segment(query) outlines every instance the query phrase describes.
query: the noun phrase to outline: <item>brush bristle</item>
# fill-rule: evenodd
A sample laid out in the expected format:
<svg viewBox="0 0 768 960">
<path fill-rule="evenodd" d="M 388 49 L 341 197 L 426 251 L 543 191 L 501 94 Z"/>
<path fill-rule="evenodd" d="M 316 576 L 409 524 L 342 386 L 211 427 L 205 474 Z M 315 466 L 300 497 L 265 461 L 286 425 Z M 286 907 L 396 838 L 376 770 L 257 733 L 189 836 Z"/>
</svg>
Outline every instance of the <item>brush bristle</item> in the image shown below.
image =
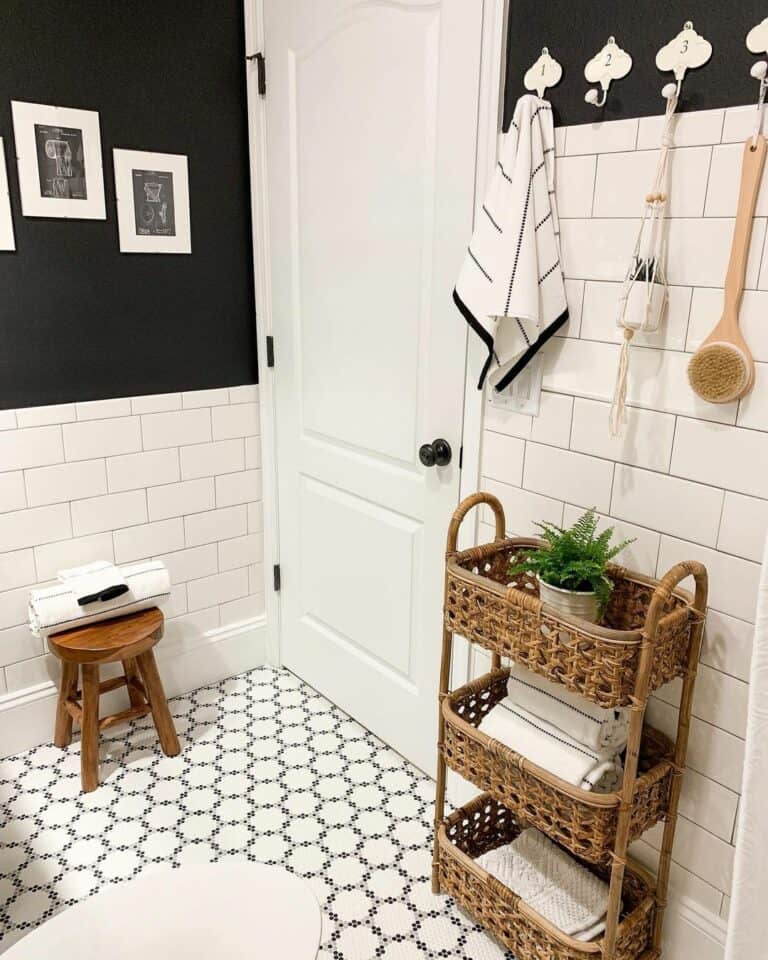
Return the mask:
<svg viewBox="0 0 768 960">
<path fill-rule="evenodd" d="M 750 372 L 747 359 L 741 350 L 729 343 L 712 343 L 699 350 L 692 358 L 688 366 L 688 377 L 690 385 L 696 394 L 706 401 L 714 403 L 726 403 L 738 398 L 749 382 Z"/>
</svg>

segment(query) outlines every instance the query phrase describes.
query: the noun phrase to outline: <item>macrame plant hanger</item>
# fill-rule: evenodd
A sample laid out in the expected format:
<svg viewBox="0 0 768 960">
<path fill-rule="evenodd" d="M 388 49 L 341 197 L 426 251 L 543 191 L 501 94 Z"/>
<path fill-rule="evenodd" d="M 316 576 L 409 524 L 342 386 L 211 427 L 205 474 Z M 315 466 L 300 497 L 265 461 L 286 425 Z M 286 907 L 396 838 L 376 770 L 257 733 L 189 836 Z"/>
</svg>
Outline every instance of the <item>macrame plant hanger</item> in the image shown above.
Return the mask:
<svg viewBox="0 0 768 960">
<path fill-rule="evenodd" d="M 626 419 L 626 402 L 630 346 L 636 331 L 649 332 L 658 329 L 667 302 L 668 292 L 665 269 L 666 239 L 665 211 L 668 199 L 668 178 L 669 152 L 673 145 L 673 131 L 675 111 L 678 103 L 679 83 L 666 86 L 663 92 L 668 93 L 659 158 L 651 191 L 647 194 L 631 261 L 624 280 L 619 301 L 617 325 L 624 330 L 612 403 L 609 416 L 610 431 L 613 436 L 619 436 Z"/>
<path fill-rule="evenodd" d="M 692 21 L 686 21 L 682 30 L 657 53 L 656 64 L 659 70 L 673 72 L 676 82 L 666 84 L 661 91 L 666 103 L 658 163 L 652 189 L 647 195 L 633 254 L 622 288 L 616 324 L 624 331 L 609 422 L 611 434 L 618 437 L 626 420 L 626 403 L 630 346 L 636 331 L 651 332 L 658 329 L 668 298 L 668 291 L 665 267 L 666 249 L 666 229 L 665 212 L 668 201 L 668 171 L 670 152 L 673 146 L 673 127 L 683 79 L 687 70 L 701 67 L 711 58 L 712 44 L 695 31 Z"/>
</svg>

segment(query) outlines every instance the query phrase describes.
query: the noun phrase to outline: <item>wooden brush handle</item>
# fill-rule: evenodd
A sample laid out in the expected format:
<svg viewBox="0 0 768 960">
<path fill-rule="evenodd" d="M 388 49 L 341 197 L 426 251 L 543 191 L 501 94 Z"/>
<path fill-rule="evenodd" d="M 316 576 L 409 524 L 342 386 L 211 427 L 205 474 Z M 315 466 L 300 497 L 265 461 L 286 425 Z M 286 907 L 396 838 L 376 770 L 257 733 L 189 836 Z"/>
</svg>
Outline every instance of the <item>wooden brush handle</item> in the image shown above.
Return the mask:
<svg viewBox="0 0 768 960">
<path fill-rule="evenodd" d="M 737 324 L 740 304 L 743 293 L 754 215 L 765 162 L 767 146 L 766 139 L 758 134 L 755 146 L 751 137 L 746 141 L 744 149 L 740 189 L 729 264 L 725 280 L 724 303 L 724 316 Z"/>
</svg>

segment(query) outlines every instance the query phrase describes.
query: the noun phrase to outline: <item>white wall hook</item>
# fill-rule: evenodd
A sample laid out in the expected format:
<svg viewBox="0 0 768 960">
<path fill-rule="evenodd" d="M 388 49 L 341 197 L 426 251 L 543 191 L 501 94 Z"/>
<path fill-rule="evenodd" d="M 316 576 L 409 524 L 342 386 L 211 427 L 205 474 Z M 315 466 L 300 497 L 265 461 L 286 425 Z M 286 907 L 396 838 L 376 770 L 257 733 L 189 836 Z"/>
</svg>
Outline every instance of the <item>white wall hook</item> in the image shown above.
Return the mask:
<svg viewBox="0 0 768 960">
<path fill-rule="evenodd" d="M 585 95 L 585 101 L 597 107 L 602 107 L 606 104 L 608 90 L 612 81 L 624 78 L 631 70 L 633 63 L 631 55 L 616 44 L 615 38 L 611 36 L 604 47 L 586 64 L 584 71 L 587 81 L 591 83 L 599 83 L 601 88 L 601 95 L 593 87 Z"/>
<path fill-rule="evenodd" d="M 768 18 L 766 18 L 750 30 L 746 38 L 746 47 L 754 54 L 761 54 L 768 53 Z M 758 77 L 753 73 L 752 75 L 759 79 L 763 77 Z"/>
<path fill-rule="evenodd" d="M 669 100 L 679 95 L 679 83 L 670 82 L 663 87 L 661 92 L 664 99 Z"/>
<path fill-rule="evenodd" d="M 524 75 L 524 87 L 530 91 L 536 91 L 539 97 L 543 98 L 546 89 L 556 86 L 562 76 L 562 66 L 550 55 L 547 47 L 543 47 L 540 56 Z"/>
<path fill-rule="evenodd" d="M 702 66 L 710 59 L 712 52 L 712 45 L 702 36 L 696 32 L 691 21 L 687 21 L 681 31 L 658 51 L 656 58 L 656 64 L 658 69 L 663 72 L 672 71 L 675 77 L 675 97 L 679 98 L 682 84 L 686 71 Z M 661 93 L 668 100 L 672 98 L 669 92 L 671 84 L 666 84 Z"/>
</svg>

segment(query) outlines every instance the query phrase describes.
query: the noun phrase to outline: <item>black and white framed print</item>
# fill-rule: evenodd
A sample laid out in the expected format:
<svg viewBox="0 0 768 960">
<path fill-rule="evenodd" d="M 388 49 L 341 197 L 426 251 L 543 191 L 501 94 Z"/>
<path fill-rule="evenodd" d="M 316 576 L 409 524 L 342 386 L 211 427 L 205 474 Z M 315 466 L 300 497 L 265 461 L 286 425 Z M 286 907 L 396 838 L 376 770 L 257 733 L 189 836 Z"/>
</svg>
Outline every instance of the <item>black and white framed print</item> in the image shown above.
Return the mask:
<svg viewBox="0 0 768 960">
<path fill-rule="evenodd" d="M 98 112 L 17 101 L 11 101 L 23 216 L 57 217 L 80 219 L 106 219 L 99 117 Z"/>
<path fill-rule="evenodd" d="M 0 137 L 0 251 L 15 251 L 15 241 L 5 159 L 4 142 Z"/>
<path fill-rule="evenodd" d="M 113 149 L 120 248 L 122 253 L 191 253 L 190 205 L 187 156 L 180 155 Z"/>
</svg>

